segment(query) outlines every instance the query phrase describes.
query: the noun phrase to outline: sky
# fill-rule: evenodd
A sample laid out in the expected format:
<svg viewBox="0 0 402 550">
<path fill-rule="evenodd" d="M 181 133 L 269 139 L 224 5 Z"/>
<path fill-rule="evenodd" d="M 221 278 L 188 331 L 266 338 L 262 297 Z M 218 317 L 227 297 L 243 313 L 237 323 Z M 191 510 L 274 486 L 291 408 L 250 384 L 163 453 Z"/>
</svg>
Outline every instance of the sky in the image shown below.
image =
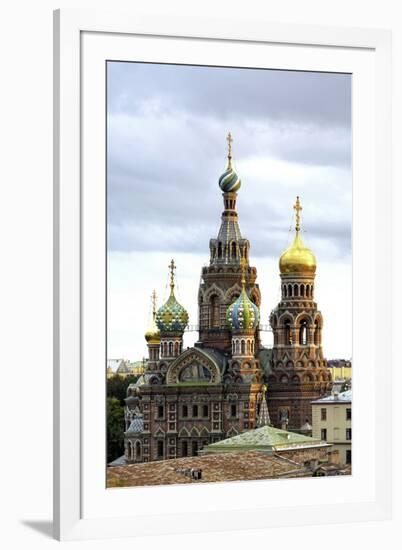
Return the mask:
<svg viewBox="0 0 402 550">
<path fill-rule="evenodd" d="M 238 194 L 237 207 L 242 234 L 250 241 L 250 260 L 257 270 L 262 297 L 261 322 L 267 325 L 269 314 L 281 298 L 278 258 L 291 242 L 294 219 L 293 205 L 297 194 L 302 199 L 302 240 L 316 255 L 318 264 L 315 287 L 315 298 L 324 317 L 323 344 L 326 358 L 352 358 L 352 266 L 351 243 L 352 211 L 351 128 L 351 78 L 344 74 L 115 62 L 109 62 L 107 73 L 107 137 L 108 285 L 108 357 L 137 360 L 147 355 L 144 333 L 149 321 L 151 291 L 156 290 L 160 305 L 167 299 L 168 264 L 173 257 L 177 266 L 177 297 L 190 314 L 190 324 L 197 324 L 197 298 L 201 267 L 209 262 L 209 238 L 217 236 L 223 205 L 218 179 L 226 167 L 227 146 L 226 135 L 230 131 L 233 137 L 233 161 L 242 184 Z M 185 333 L 184 346 L 190 346 L 197 338 L 197 333 Z M 264 332 L 261 339 L 269 346 L 272 341 L 271 333 Z M 338 299 L 342 298 L 341 314 Z"/>
</svg>

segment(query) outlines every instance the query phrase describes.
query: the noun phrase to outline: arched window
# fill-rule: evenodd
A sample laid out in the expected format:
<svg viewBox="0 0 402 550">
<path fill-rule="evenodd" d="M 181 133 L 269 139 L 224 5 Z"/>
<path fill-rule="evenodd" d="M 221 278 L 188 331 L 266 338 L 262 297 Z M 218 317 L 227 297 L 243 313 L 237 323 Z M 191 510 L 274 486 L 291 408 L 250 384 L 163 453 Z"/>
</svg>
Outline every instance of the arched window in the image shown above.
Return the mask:
<svg viewBox="0 0 402 550">
<path fill-rule="evenodd" d="M 211 328 L 219 328 L 220 326 L 220 308 L 219 303 L 218 296 L 214 295 L 211 299 Z"/>
<path fill-rule="evenodd" d="M 304 297 L 305 291 L 305 287 L 303 283 L 300 288 L 300 292 L 302 297 Z"/>
<path fill-rule="evenodd" d="M 320 328 L 318 320 L 316 321 L 315 322 L 314 339 L 314 344 L 317 346 L 319 346 L 320 340 Z"/>
<path fill-rule="evenodd" d="M 291 329 L 290 320 L 286 320 L 284 324 L 285 341 L 285 345 L 291 345 Z"/>
<path fill-rule="evenodd" d="M 308 328 L 307 320 L 303 319 L 300 324 L 299 335 L 299 344 L 302 345 L 307 345 L 308 341 L 307 336 L 307 326 Z"/>
<path fill-rule="evenodd" d="M 250 340 L 247 340 L 247 352 L 250 356 L 251 352 L 251 344 Z"/>
<path fill-rule="evenodd" d="M 241 353 L 244 354 L 245 354 L 245 340 L 242 340 L 241 343 Z"/>
<path fill-rule="evenodd" d="M 179 342 L 176 341 L 174 345 L 175 352 L 175 356 L 178 356 L 179 354 Z"/>
<path fill-rule="evenodd" d="M 173 354 L 173 342 L 169 342 L 169 356 L 172 356 Z"/>
<path fill-rule="evenodd" d="M 237 256 L 237 247 L 235 242 L 233 242 L 232 245 L 232 249 L 231 254 L 232 258 L 236 258 Z"/>
<path fill-rule="evenodd" d="M 306 285 L 306 297 L 309 297 L 310 295 L 310 285 Z"/>
<path fill-rule="evenodd" d="M 218 247 L 218 258 L 221 258 L 222 256 L 222 244 L 223 243 L 219 242 Z"/>
<path fill-rule="evenodd" d="M 299 293 L 298 285 L 294 285 L 294 296 L 297 297 L 298 297 Z"/>
<path fill-rule="evenodd" d="M 137 462 L 141 461 L 141 445 L 139 441 L 136 441 L 135 446 L 135 461 Z"/>
<path fill-rule="evenodd" d="M 283 294 L 286 299 L 287 296 L 287 287 L 285 284 L 283 287 Z"/>
<path fill-rule="evenodd" d="M 239 340 L 236 340 L 236 345 L 235 343 L 236 349 L 236 354 L 239 354 L 240 352 L 240 344 Z"/>
</svg>

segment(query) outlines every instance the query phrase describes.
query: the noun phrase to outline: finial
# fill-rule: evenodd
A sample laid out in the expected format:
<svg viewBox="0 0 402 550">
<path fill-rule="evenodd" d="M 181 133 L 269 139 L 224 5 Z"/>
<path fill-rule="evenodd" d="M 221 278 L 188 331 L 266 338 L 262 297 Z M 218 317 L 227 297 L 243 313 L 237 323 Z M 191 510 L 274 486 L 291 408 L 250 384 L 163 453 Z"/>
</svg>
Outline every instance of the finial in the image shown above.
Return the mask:
<svg viewBox="0 0 402 550">
<path fill-rule="evenodd" d="M 233 139 L 231 133 L 229 132 L 226 138 L 228 143 L 228 162 L 227 169 L 232 168 L 232 145 Z"/>
<path fill-rule="evenodd" d="M 241 282 L 243 290 L 245 288 L 246 280 L 245 271 L 246 273 L 246 268 L 247 262 L 243 255 L 240 260 L 241 274 Z"/>
<path fill-rule="evenodd" d="M 295 228 L 298 233 L 300 230 L 300 212 L 302 209 L 302 205 L 301 207 L 299 196 L 297 196 L 295 205 L 293 207 L 296 212 L 296 224 Z"/>
<path fill-rule="evenodd" d="M 174 285 L 174 271 L 176 268 L 176 266 L 173 259 L 172 259 L 169 265 L 170 273 L 170 283 L 171 293 L 173 293 Z"/>
<path fill-rule="evenodd" d="M 157 295 L 155 289 L 154 289 L 151 295 L 152 309 L 152 314 L 154 320 L 156 315 L 156 311 Z"/>
</svg>

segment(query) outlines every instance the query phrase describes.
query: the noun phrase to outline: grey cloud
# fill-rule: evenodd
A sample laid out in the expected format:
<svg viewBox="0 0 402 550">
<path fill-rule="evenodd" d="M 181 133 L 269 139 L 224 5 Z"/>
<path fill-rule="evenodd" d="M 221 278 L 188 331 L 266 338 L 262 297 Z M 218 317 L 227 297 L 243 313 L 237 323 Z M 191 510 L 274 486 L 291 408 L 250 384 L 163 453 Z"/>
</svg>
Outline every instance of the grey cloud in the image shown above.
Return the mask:
<svg viewBox="0 0 402 550">
<path fill-rule="evenodd" d="M 117 64 L 109 69 L 108 155 L 108 245 L 110 250 L 131 251 L 153 250 L 202 253 L 208 259 L 208 240 L 217 234 L 222 206 L 222 200 L 217 181 L 225 166 L 226 144 L 224 138 L 229 128 L 235 136 L 234 155 L 238 166 L 269 165 L 272 160 L 284 163 L 283 169 L 305 167 L 305 175 L 283 177 L 281 164 L 274 174 L 264 168 L 257 173 L 238 172 L 243 181 L 238 203 L 242 233 L 250 240 L 254 257 L 277 256 L 283 250 L 295 195 L 300 194 L 307 199 L 306 233 L 311 247 L 327 257 L 342 257 L 350 253 L 350 142 L 350 114 L 344 104 L 350 95 L 349 78 L 342 76 L 276 72 L 253 75 L 244 84 L 244 70 L 223 78 L 197 68 L 181 74 L 182 68 Z M 262 78 L 267 79 L 265 86 L 270 92 L 270 102 L 261 90 Z M 232 90 L 224 102 L 222 94 L 225 88 Z M 317 183 L 316 171 L 325 179 Z"/>
<path fill-rule="evenodd" d="M 350 127 L 350 96 L 351 84 L 350 75 L 340 74 L 256 69 L 160 65 L 137 63 L 108 63 L 108 91 L 110 112 L 119 112 L 143 114 L 151 103 L 163 113 L 176 112 L 178 109 L 200 113 L 204 116 L 218 116 L 225 120 L 231 120 L 235 112 L 237 118 L 258 119 L 265 115 L 274 120 L 281 119 L 322 123 Z"/>
</svg>

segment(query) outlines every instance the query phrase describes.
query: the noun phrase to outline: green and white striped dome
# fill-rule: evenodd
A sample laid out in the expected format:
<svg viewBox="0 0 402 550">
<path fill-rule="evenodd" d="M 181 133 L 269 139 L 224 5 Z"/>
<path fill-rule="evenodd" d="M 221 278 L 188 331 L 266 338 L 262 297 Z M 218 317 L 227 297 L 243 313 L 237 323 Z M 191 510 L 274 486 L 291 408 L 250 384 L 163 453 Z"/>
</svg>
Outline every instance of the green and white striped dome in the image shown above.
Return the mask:
<svg viewBox="0 0 402 550">
<path fill-rule="evenodd" d="M 241 185 L 241 181 L 239 177 L 235 171 L 232 165 L 232 153 L 231 144 L 233 140 L 230 132 L 227 136 L 228 146 L 228 160 L 226 169 L 224 173 L 220 176 L 219 181 L 219 185 L 221 189 L 224 193 L 237 192 Z"/>
</svg>

